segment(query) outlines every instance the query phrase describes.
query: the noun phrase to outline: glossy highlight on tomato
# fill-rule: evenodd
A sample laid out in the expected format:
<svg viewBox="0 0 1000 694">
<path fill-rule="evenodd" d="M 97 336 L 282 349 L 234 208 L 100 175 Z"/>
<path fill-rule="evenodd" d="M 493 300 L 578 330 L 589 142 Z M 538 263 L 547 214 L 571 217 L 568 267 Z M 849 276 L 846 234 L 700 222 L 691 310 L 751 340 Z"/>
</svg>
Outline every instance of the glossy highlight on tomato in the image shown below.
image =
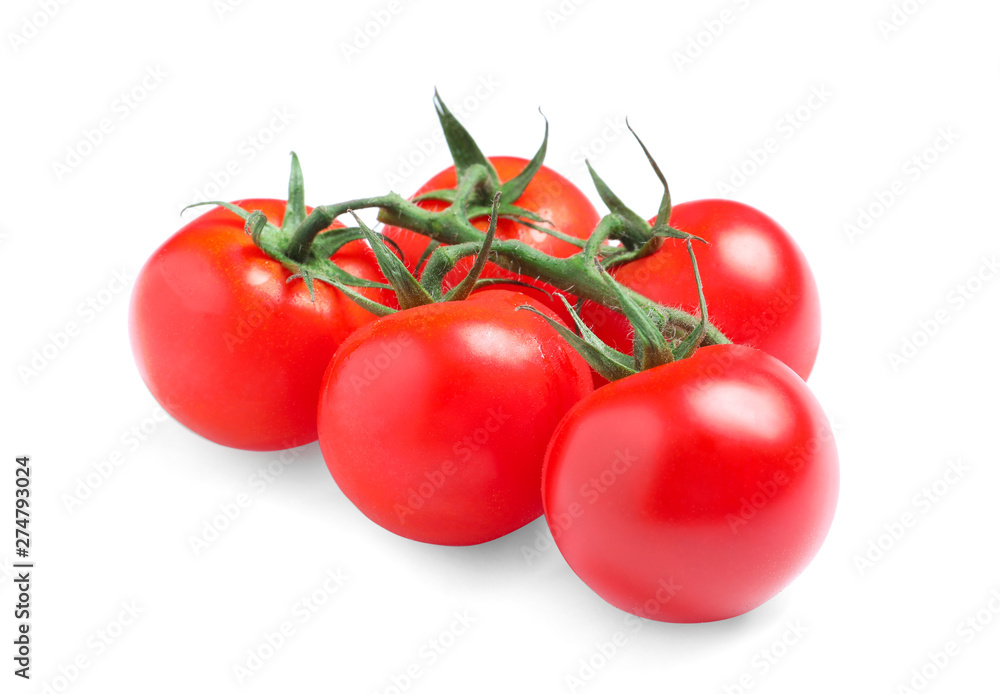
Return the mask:
<svg viewBox="0 0 1000 694">
<path fill-rule="evenodd" d="M 467 301 L 433 304 L 406 310 L 366 325 L 350 336 L 336 353 L 325 376 L 319 407 L 319 437 L 322 454 L 337 485 L 362 513 L 386 529 L 406 538 L 443 545 L 472 545 L 496 539 L 537 518 L 542 512 L 540 485 L 543 456 L 553 430 L 571 406 L 593 390 L 588 365 L 540 316 L 516 308 L 528 304 L 547 312 L 539 303 L 517 292 L 499 290 L 472 295 Z"/>
<path fill-rule="evenodd" d="M 601 388 L 572 408 L 552 437 L 543 472 L 543 495 L 546 519 L 560 550 L 573 571 L 603 599 L 622 610 L 650 619 L 671 622 L 705 622 L 733 617 L 754 609 L 782 590 L 814 557 L 830 528 L 838 496 L 839 472 L 835 442 L 824 413 L 804 382 L 788 367 L 762 351 L 734 344 L 700 348 L 692 357 L 633 375 Z"/>
<path fill-rule="evenodd" d="M 131 299 L 129 321 L 132 349 L 142 379 L 165 410 L 187 428 L 221 445 L 250 450 L 278 450 L 305 444 L 317 439 L 315 414 L 322 374 L 335 350 L 348 335 L 374 317 L 328 285 L 315 281 L 315 302 L 301 279 L 288 282 L 291 272 L 257 248 L 245 232 L 243 219 L 222 208 L 215 208 L 191 221 L 156 250 L 139 273 Z M 358 277 L 384 282 L 370 248 L 356 240 L 339 250 L 333 258 L 339 266 Z M 272 224 L 281 225 L 286 203 L 278 200 L 252 199 L 233 203 L 249 211 L 261 210 Z M 390 301 L 389 292 L 364 288 L 363 293 L 376 300 Z"/>
<path fill-rule="evenodd" d="M 819 349 L 821 324 L 819 296 L 816 283 L 804 255 L 789 234 L 771 218 L 746 204 L 728 200 L 708 199 L 674 205 L 669 223 L 674 227 L 704 239 L 708 244 L 694 244 L 710 319 L 732 342 L 760 349 L 784 362 L 805 380 L 810 375 Z M 665 239 L 662 247 L 653 254 L 613 269 L 611 274 L 624 285 L 660 303 L 700 315 L 697 288 L 688 252 L 682 240 Z M 588 301 L 581 315 L 601 339 L 619 350 L 631 353 L 631 328 L 623 315 Z"/>
</svg>

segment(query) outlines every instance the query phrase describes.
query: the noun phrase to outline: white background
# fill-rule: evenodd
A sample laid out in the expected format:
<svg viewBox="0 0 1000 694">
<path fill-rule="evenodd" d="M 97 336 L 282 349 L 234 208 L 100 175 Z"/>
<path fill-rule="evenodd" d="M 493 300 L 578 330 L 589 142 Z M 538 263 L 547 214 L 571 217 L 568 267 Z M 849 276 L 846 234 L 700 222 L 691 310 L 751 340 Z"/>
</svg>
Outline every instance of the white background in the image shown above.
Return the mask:
<svg viewBox="0 0 1000 694">
<path fill-rule="evenodd" d="M 384 692 L 416 665 L 412 692 L 895 692 L 926 665 L 926 691 L 982 691 L 995 686 L 1000 623 L 997 491 L 996 402 L 999 289 L 988 264 L 997 252 L 999 5 L 984 1 L 904 3 L 909 13 L 889 32 L 892 0 L 675 3 L 398 0 L 335 3 L 253 0 L 171 2 L 5 0 L 0 17 L 0 166 L 4 465 L 0 493 L 1 691 L 206 691 Z M 626 201 L 650 215 L 659 199 L 658 185 L 620 121 L 627 114 L 662 163 L 677 201 L 716 196 L 737 166 L 753 172 L 726 194 L 770 213 L 795 236 L 813 265 L 823 300 L 824 340 L 810 385 L 837 426 L 843 484 L 838 515 L 824 548 L 806 572 L 774 601 L 743 617 L 709 625 L 646 624 L 637 632 L 578 581 L 552 547 L 529 563 L 523 549 L 547 537 L 541 521 L 487 546 L 461 549 L 424 546 L 394 537 L 361 517 L 333 484 L 315 444 L 304 448 L 262 492 L 251 483 L 278 455 L 223 449 L 166 420 L 153 426 L 156 406 L 134 369 L 127 338 L 128 293 L 114 273 L 135 274 L 147 256 L 182 223 L 179 210 L 200 195 L 281 197 L 292 149 L 302 156 L 309 204 L 327 203 L 396 189 L 405 195 L 449 162 L 444 146 L 419 144 L 438 130 L 430 100 L 435 84 L 490 154 L 532 155 L 543 133 L 539 105 L 553 124 L 548 162 L 594 196 L 581 162 L 586 155 Z M 29 684 L 12 676 L 13 457 L 26 452 L 34 458 L 34 676 Z M 288 619 L 295 631 L 255 675 L 239 685 L 233 669 Z M 189 543 L 241 493 L 250 506 L 200 554 Z M 36 376 L 21 370 L 72 320 L 82 328 Z M 846 228 L 896 180 L 904 191 L 859 235 Z M 434 663 L 424 656 L 462 612 L 475 621 Z M 123 458 L 80 505 L 66 503 L 101 463 L 116 452 Z M 295 612 L 317 589 L 326 603 L 304 623 Z M 627 642 L 605 661 L 597 648 L 625 629 Z M 956 653 L 938 672 L 928 656 L 951 642 Z M 916 522 L 895 540 L 885 530 L 909 511 Z M 107 117 L 110 132 L 88 149 L 85 134 Z M 757 167 L 749 157 L 770 137 L 778 147 Z M 332 596 L 322 590 L 328 570 L 347 577 Z M 131 600 L 142 612 L 131 624 L 115 624 Z M 79 309 L 90 298 L 107 302 L 96 316 Z M 979 615 L 982 631 L 959 631 L 960 622 Z M 893 367 L 906 338 L 920 345 Z M 146 440 L 137 443 L 128 431 L 146 421 Z M 969 469 L 946 478 L 949 460 Z M 219 175 L 233 161 L 239 173 Z"/>
</svg>

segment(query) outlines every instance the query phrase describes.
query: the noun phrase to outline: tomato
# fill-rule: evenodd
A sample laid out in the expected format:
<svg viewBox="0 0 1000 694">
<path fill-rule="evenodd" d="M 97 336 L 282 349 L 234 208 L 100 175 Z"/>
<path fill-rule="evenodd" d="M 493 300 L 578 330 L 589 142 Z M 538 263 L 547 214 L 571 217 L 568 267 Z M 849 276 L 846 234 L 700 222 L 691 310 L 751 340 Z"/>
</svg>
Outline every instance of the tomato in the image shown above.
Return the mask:
<svg viewBox="0 0 1000 694">
<path fill-rule="evenodd" d="M 558 547 L 574 572 L 602 598 L 618 608 L 643 617 L 666 622 L 703 622 L 730 618 L 756 608 L 783 589 L 815 556 L 831 524 L 838 494 L 839 476 L 836 448 L 828 422 L 808 387 L 792 370 L 764 352 L 735 344 L 703 347 L 690 358 L 645 371 L 607 385 L 575 405 L 554 433 L 543 470 L 543 497 L 546 518 Z"/>
<path fill-rule="evenodd" d="M 768 216 L 745 204 L 727 200 L 701 200 L 674 205 L 670 225 L 706 240 L 709 245 L 695 244 L 695 251 L 704 288 L 710 320 L 733 342 L 761 349 L 785 363 L 806 380 L 814 365 L 820 341 L 820 310 L 817 286 L 805 257 L 788 233 Z M 660 303 L 700 315 L 697 289 L 689 256 L 683 241 L 665 238 L 663 246 L 654 254 L 614 269 L 611 273 L 619 282 Z M 631 354 L 631 328 L 623 316 L 590 301 L 584 307 L 581 315 L 601 339 L 620 350 Z"/>
<path fill-rule="evenodd" d="M 517 292 L 499 290 L 474 294 L 467 301 L 432 304 L 396 313 L 364 326 L 348 338 L 336 353 L 325 376 L 319 407 L 319 436 L 322 453 L 332 475 L 344 494 L 371 520 L 402 537 L 443 545 L 472 545 L 499 538 L 538 517 L 542 511 L 540 487 L 542 461 L 551 434 L 568 409 L 593 389 L 588 365 L 539 315 L 514 309 L 527 303 L 547 312 L 540 304 Z"/>
<path fill-rule="evenodd" d="M 587 239 L 600 220 L 598 213 L 586 196 L 570 181 L 548 167 L 542 166 L 517 201 L 502 200 L 534 212 L 551 222 L 553 228 L 575 238 Z M 498 219 L 496 239 L 517 239 L 552 256 L 562 258 L 576 253 L 580 248 L 509 219 Z M 383 234 L 395 241 L 403 252 L 406 264 L 413 271 L 429 243 L 429 238 L 403 228 L 388 226 L 383 229 Z M 519 157 L 488 157 L 497 172 L 501 183 L 517 176 L 529 162 Z M 437 174 L 419 189 L 415 196 L 431 191 L 456 188 L 457 182 L 455 168 L 451 167 Z M 550 293 L 556 292 L 552 287 L 534 278 L 518 275 L 491 263 L 486 266 L 483 277 L 505 277 L 528 283 Z M 459 262 L 454 270 L 445 277 L 445 287 L 450 288 L 458 284 L 472 266 L 473 260 L 469 257 Z M 536 299 L 567 319 L 564 308 L 559 299 L 549 299 L 543 292 L 533 292 L 529 289 L 518 289 L 529 293 Z M 426 200 L 418 204 L 425 209 L 436 211 L 447 208 L 446 202 Z M 485 216 L 472 220 L 475 226 L 485 232 L 490 220 Z"/>
<path fill-rule="evenodd" d="M 181 228 L 152 255 L 138 275 L 131 300 L 129 321 L 132 348 L 141 376 L 156 400 L 185 427 L 219 444 L 248 450 L 276 450 L 301 445 L 317 439 L 315 414 L 322 375 L 335 349 L 355 329 L 374 318 L 335 289 L 316 280 L 314 303 L 303 281 L 286 282 L 291 273 L 255 246 L 237 215 L 217 207 Z M 384 281 L 370 249 L 359 240 L 343 247 L 333 258 L 343 269 L 365 279 Z M 247 210 L 261 210 L 273 224 L 280 226 L 286 204 L 282 201 L 253 199 L 234 203 Z M 369 298 L 386 300 L 382 290 L 364 289 Z"/>
</svg>

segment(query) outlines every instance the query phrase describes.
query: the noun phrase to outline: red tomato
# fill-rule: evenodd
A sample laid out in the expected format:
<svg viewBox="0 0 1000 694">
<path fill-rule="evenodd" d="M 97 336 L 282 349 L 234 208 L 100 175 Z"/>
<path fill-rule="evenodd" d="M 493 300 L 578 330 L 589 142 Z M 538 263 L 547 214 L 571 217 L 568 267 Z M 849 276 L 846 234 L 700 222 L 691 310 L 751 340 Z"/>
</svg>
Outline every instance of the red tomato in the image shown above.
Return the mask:
<svg viewBox="0 0 1000 694">
<path fill-rule="evenodd" d="M 727 200 L 701 200 L 675 205 L 670 220 L 672 226 L 705 239 L 709 245 L 695 243 L 695 251 L 703 283 L 710 320 L 733 342 L 761 349 L 788 365 L 805 380 L 814 366 L 820 339 L 820 310 L 817 286 L 804 256 L 789 234 L 769 217 L 747 205 Z M 666 238 L 660 251 L 611 271 L 619 282 L 662 304 L 683 309 L 700 316 L 697 289 L 689 256 L 683 241 Z M 631 353 L 631 327 L 622 315 L 588 301 L 581 315 L 599 337 L 621 351 Z"/>
<path fill-rule="evenodd" d="M 304 281 L 285 282 L 291 273 L 255 246 L 237 215 L 217 207 L 181 228 L 152 255 L 138 275 L 131 301 L 129 318 L 132 349 L 141 375 L 156 400 L 185 427 L 219 444 L 249 450 L 277 450 L 309 443 L 317 438 L 315 414 L 322 375 L 335 349 L 354 329 L 375 318 L 333 288 L 318 281 L 314 282 L 316 301 L 312 302 Z M 366 279 L 384 281 L 370 249 L 358 240 L 345 246 L 332 258 L 345 270 Z M 286 204 L 282 201 L 252 199 L 234 203 L 244 209 L 263 211 L 271 223 L 280 225 Z M 387 300 L 381 290 L 364 289 L 369 298 Z"/>
<path fill-rule="evenodd" d="M 542 166 L 519 199 L 501 201 L 533 211 L 551 222 L 554 229 L 580 239 L 587 239 L 601 219 L 588 198 L 570 181 L 548 167 Z M 535 248 L 555 257 L 567 257 L 580 250 L 573 245 L 508 219 L 500 219 L 497 224 L 496 239 L 518 239 Z M 386 226 L 383 231 L 384 235 L 394 240 L 403 252 L 406 264 L 413 271 L 429 242 L 428 237 L 398 227 Z M 503 183 L 519 174 L 529 162 L 523 158 L 502 156 L 489 158 Z M 431 191 L 456 188 L 457 181 L 454 167 L 449 167 L 432 178 L 418 190 L 415 196 Z M 556 290 L 535 278 L 521 276 L 490 263 L 486 267 L 482 277 L 502 277 L 515 279 L 540 287 L 551 294 Z M 445 289 L 456 286 L 472 266 L 474 259 L 468 258 L 457 264 L 455 269 L 445 279 Z M 543 293 L 520 288 L 567 319 L 563 305 L 557 299 L 551 300 Z M 447 203 L 438 201 L 423 201 L 418 204 L 425 209 L 436 211 L 447 208 Z M 481 217 L 473 220 L 475 226 L 484 231 L 488 228 L 489 217 Z"/>
<path fill-rule="evenodd" d="M 363 327 L 348 338 L 334 356 L 325 377 L 319 405 L 319 436 L 322 453 L 339 488 L 371 520 L 402 537 L 443 545 L 472 545 L 499 538 L 538 517 L 542 511 L 540 484 L 543 456 L 552 432 L 569 408 L 592 390 L 589 366 L 539 315 L 514 309 L 523 304 L 541 305 L 518 292 L 499 290 L 473 295 L 469 300 L 428 305 L 394 314 Z"/>
<path fill-rule="evenodd" d="M 836 447 L 824 413 L 804 382 L 786 366 L 764 352 L 736 345 L 702 347 L 692 357 L 643 372 L 609 384 L 575 406 L 555 431 L 542 473 L 545 515 L 558 547 L 575 573 L 606 601 L 623 610 L 650 619 L 671 622 L 703 622 L 730 618 L 754 609 L 782 590 L 815 556 L 831 524 L 838 494 L 839 477 Z"/>
</svg>

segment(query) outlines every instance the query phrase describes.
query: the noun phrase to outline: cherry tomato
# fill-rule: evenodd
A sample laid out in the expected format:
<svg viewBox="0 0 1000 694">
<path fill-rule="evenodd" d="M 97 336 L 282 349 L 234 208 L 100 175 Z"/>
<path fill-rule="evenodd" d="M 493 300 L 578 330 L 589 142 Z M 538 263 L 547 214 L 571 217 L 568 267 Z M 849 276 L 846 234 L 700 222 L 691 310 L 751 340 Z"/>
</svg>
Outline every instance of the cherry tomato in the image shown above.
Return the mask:
<svg viewBox="0 0 1000 694">
<path fill-rule="evenodd" d="M 132 348 L 141 376 L 156 400 L 185 427 L 219 444 L 249 450 L 277 450 L 309 443 L 317 438 L 315 414 L 322 375 L 335 349 L 354 329 L 375 318 L 333 288 L 316 280 L 314 303 L 303 281 L 285 282 L 292 273 L 253 245 L 239 216 L 217 207 L 180 229 L 154 253 L 139 273 L 131 300 L 129 321 Z M 343 269 L 365 279 L 384 281 L 370 248 L 358 241 L 346 245 L 333 258 Z M 254 199 L 235 202 L 244 209 L 263 211 L 270 222 L 280 226 L 286 203 L 276 200 Z M 388 300 L 382 290 L 365 289 L 366 295 L 376 300 Z"/>
<path fill-rule="evenodd" d="M 572 237 L 586 240 L 601 218 L 586 196 L 570 181 L 548 167 L 542 166 L 517 201 L 504 201 L 535 212 L 551 222 L 553 228 Z M 535 248 L 555 257 L 567 257 L 580 250 L 573 245 L 509 219 L 500 219 L 497 224 L 496 239 L 518 239 Z M 413 271 L 429 243 L 428 238 L 406 229 L 388 226 L 383 231 L 384 235 L 394 240 L 403 252 L 406 265 Z M 489 157 L 502 183 L 518 175 L 529 162 L 514 156 Z M 456 188 L 457 182 L 455 167 L 449 167 L 432 178 L 418 190 L 415 196 L 431 191 Z M 490 263 L 483 273 L 482 277 L 503 277 L 528 283 L 552 294 L 556 292 L 554 288 L 532 277 L 521 276 Z M 458 284 L 472 266 L 473 258 L 468 258 L 459 262 L 453 271 L 445 277 L 445 287 L 450 288 Z M 567 320 L 568 316 L 559 300 L 528 289 L 518 289 L 526 292 Z M 435 211 L 444 209 L 448 203 L 427 200 L 417 203 L 423 208 Z M 472 220 L 475 226 L 485 232 L 489 222 L 488 216 Z M 572 300 L 571 295 L 561 292 Z"/>
<path fill-rule="evenodd" d="M 701 200 L 675 205 L 670 222 L 672 226 L 705 239 L 709 245 L 696 243 L 695 249 L 711 321 L 733 342 L 758 348 L 784 362 L 805 380 L 814 366 L 820 339 L 820 307 L 817 287 L 805 257 L 788 233 L 768 216 L 742 203 L 726 200 Z M 689 256 L 683 241 L 667 239 L 657 252 L 611 271 L 621 283 L 662 304 L 683 309 L 700 316 L 697 289 Z M 621 351 L 631 353 L 631 329 L 624 316 L 588 301 L 581 315 L 599 337 Z"/>
<path fill-rule="evenodd" d="M 633 375 L 605 386 L 576 405 L 557 428 L 548 451 L 543 474 L 543 498 L 547 520 L 558 547 L 574 572 L 603 599 L 622 610 L 651 619 L 670 622 L 701 622 L 725 619 L 753 610 L 783 589 L 815 556 L 831 524 L 838 494 L 839 477 L 836 447 L 824 413 L 804 382 L 790 368 L 763 352 L 736 344 L 700 348 L 692 357 Z"/>
<path fill-rule="evenodd" d="M 541 466 L 551 434 L 568 409 L 593 389 L 588 365 L 540 316 L 515 308 L 528 303 L 546 311 L 539 303 L 517 292 L 498 290 L 473 295 L 467 301 L 433 304 L 404 311 L 368 324 L 350 336 L 336 353 L 325 376 L 319 407 L 319 436 L 322 453 L 339 488 L 371 520 L 402 537 L 443 545 L 471 545 L 493 540 L 522 526 L 541 515 Z"/>
</svg>

